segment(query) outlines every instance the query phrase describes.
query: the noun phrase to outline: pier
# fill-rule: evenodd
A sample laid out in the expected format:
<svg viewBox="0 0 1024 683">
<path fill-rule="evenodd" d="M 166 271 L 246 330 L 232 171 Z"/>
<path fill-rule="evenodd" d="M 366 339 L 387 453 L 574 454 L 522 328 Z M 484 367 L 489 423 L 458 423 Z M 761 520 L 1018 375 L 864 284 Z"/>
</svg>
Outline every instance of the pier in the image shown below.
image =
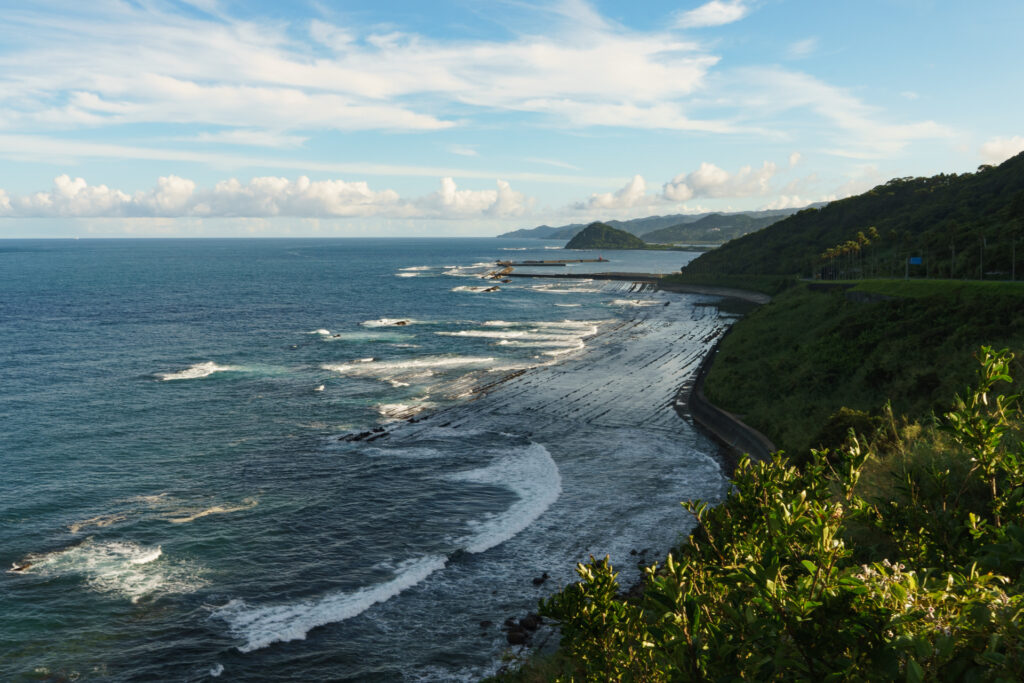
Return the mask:
<svg viewBox="0 0 1024 683">
<path fill-rule="evenodd" d="M 498 260 L 497 265 L 504 267 L 513 267 L 517 266 L 526 267 L 553 267 L 564 266 L 571 263 L 593 263 L 606 262 L 609 260 L 599 256 L 597 259 L 565 259 L 543 260 L 528 260 L 519 262 Z"/>
<path fill-rule="evenodd" d="M 663 276 L 662 274 L 615 272 L 583 273 L 575 273 L 569 274 L 563 273 L 555 274 L 521 273 L 509 272 L 503 276 L 507 278 L 542 278 L 565 279 L 610 280 L 621 280 L 638 282 L 657 283 Z"/>
</svg>

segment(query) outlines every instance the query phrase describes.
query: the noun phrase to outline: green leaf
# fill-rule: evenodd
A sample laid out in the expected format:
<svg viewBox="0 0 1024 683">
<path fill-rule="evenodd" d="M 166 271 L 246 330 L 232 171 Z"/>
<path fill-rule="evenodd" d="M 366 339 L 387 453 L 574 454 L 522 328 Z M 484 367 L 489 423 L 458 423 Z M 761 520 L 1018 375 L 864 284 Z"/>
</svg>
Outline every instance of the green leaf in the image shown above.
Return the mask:
<svg viewBox="0 0 1024 683">
<path fill-rule="evenodd" d="M 916 661 L 912 658 L 908 658 L 906 670 L 906 679 L 908 683 L 921 683 L 924 678 L 924 671 Z"/>
<path fill-rule="evenodd" d="M 801 563 L 806 570 L 812 575 L 816 573 L 818 568 L 814 563 L 808 560 L 802 560 Z"/>
</svg>

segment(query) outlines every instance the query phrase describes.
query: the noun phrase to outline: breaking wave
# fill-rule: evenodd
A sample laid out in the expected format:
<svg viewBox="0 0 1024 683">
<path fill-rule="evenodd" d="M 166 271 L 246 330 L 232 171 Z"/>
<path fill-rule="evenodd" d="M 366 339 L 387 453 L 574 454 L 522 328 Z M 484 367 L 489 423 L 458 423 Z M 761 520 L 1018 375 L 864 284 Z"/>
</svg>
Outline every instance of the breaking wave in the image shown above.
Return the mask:
<svg viewBox="0 0 1024 683">
<path fill-rule="evenodd" d="M 196 379 L 206 377 L 217 372 L 236 371 L 242 369 L 236 366 L 225 366 L 219 365 L 213 362 L 205 362 L 190 366 L 189 368 L 177 372 L 157 373 L 161 380 L 166 381 L 192 379 Z"/>
<path fill-rule="evenodd" d="M 361 323 L 362 326 L 372 328 L 383 327 L 404 326 L 414 324 L 421 324 L 423 321 L 407 318 L 388 318 L 385 317 L 374 320 L 365 321 Z"/>
<path fill-rule="evenodd" d="M 512 454 L 501 457 L 488 467 L 449 475 L 450 480 L 496 485 L 509 488 L 520 498 L 506 510 L 471 524 L 476 533 L 463 540 L 466 552 L 481 553 L 510 539 L 525 529 L 544 513 L 558 498 L 562 490 L 559 470 L 547 449 L 542 444 L 533 443 Z"/>
<path fill-rule="evenodd" d="M 258 607 L 251 606 L 242 600 L 233 600 L 214 612 L 215 616 L 227 622 L 232 633 L 246 642 L 237 648 L 246 653 L 266 647 L 274 643 L 305 639 L 308 632 L 317 627 L 349 619 L 419 583 L 445 566 L 447 560 L 444 556 L 434 555 L 412 560 L 399 568 L 392 580 L 350 591 L 333 592 L 321 597 L 279 605 Z"/>
<path fill-rule="evenodd" d="M 113 541 L 93 542 L 91 536 L 80 544 L 42 555 L 30 555 L 22 562 L 26 566 L 19 572 L 46 577 L 74 575 L 84 577 L 88 587 L 96 592 L 112 594 L 130 599 L 134 604 L 144 596 L 192 592 L 204 584 L 198 572 L 180 563 L 159 561 L 163 554 L 160 546 L 148 547 L 129 541 Z"/>
</svg>

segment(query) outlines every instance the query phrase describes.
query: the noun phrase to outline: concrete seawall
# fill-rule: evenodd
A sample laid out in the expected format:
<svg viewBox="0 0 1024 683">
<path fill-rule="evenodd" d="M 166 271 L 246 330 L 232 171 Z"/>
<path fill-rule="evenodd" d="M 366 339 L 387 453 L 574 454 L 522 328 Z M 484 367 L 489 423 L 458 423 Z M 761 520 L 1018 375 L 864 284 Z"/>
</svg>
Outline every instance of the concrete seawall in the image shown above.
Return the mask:
<svg viewBox="0 0 1024 683">
<path fill-rule="evenodd" d="M 754 460 L 764 460 L 769 458 L 776 448 L 766 436 L 743 422 L 735 415 L 719 408 L 711 403 L 705 396 L 703 390 L 704 383 L 722 341 L 728 333 L 725 334 L 705 356 L 692 384 L 681 389 L 676 400 L 677 410 L 690 413 L 695 423 L 707 431 L 717 440 L 731 450 L 734 456 L 746 453 Z M 730 469 L 736 464 L 731 458 L 727 463 Z"/>
</svg>

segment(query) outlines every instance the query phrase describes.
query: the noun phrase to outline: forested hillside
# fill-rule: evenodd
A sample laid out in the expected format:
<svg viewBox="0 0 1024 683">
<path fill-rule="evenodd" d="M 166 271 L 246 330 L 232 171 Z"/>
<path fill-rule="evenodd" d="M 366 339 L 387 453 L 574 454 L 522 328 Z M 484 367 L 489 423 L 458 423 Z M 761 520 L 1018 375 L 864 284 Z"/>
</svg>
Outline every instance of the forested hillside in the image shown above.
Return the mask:
<svg viewBox="0 0 1024 683">
<path fill-rule="evenodd" d="M 596 222 L 590 224 L 574 237 L 565 245 L 565 249 L 643 249 L 647 246 L 645 242 L 636 236 L 603 223 Z"/>
<path fill-rule="evenodd" d="M 758 232 L 742 237 L 694 260 L 683 273 L 726 274 L 784 274 L 827 279 L 895 276 L 1006 279 L 1024 277 L 1024 152 L 996 167 L 982 166 L 976 173 L 942 174 L 928 178 L 896 178 L 865 193 L 831 203 L 820 209 L 805 209 Z"/>
</svg>

